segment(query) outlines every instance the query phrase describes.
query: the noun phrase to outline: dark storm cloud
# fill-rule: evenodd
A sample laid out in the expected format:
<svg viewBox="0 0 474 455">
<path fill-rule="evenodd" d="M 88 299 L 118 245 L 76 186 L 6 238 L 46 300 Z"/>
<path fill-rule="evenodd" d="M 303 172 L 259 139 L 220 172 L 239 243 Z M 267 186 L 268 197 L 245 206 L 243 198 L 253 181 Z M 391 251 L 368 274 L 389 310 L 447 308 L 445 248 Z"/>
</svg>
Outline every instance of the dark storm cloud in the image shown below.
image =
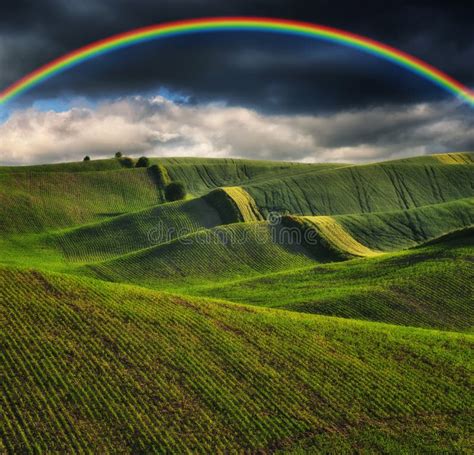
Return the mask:
<svg viewBox="0 0 474 455">
<path fill-rule="evenodd" d="M 227 34 L 195 36 L 145 44 L 113 53 L 82 65 L 81 71 L 71 71 L 55 78 L 32 92 L 31 97 L 54 96 L 66 90 L 72 94 L 107 95 L 134 93 L 163 86 L 192 97 L 197 101 L 222 100 L 234 105 L 243 105 L 269 112 L 313 112 L 432 100 L 444 97 L 443 92 L 420 78 L 379 59 L 337 46 L 301 39 L 270 35 Z M 467 84 L 474 85 L 474 56 L 473 7 L 467 2 L 382 2 L 378 1 L 358 2 L 316 1 L 308 2 L 269 0 L 245 1 L 196 0 L 140 1 L 135 2 L 115 0 L 69 2 L 65 0 L 21 1 L 0 3 L 0 86 L 4 87 L 26 73 L 64 53 L 95 40 L 136 27 L 181 18 L 224 15 L 249 15 L 293 18 L 337 27 L 368 36 L 409 52 L 431 63 Z"/>
</svg>

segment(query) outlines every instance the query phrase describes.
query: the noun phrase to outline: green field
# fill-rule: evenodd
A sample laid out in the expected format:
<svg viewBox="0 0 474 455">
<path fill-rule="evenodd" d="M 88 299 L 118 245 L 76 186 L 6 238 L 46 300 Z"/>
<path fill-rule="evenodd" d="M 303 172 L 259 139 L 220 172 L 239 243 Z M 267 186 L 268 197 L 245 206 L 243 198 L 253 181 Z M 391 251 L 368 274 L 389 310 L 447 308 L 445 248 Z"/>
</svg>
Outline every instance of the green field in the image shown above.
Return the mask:
<svg viewBox="0 0 474 455">
<path fill-rule="evenodd" d="M 188 193 L 185 200 L 166 202 L 163 179 L 151 168 L 124 168 L 116 159 L 22 167 L 0 167 L 0 453 L 470 453 L 474 448 L 473 428 L 474 268 L 474 153 L 451 153 L 369 164 L 310 164 L 230 159 L 151 158 L 169 182 L 182 181 Z"/>
</svg>

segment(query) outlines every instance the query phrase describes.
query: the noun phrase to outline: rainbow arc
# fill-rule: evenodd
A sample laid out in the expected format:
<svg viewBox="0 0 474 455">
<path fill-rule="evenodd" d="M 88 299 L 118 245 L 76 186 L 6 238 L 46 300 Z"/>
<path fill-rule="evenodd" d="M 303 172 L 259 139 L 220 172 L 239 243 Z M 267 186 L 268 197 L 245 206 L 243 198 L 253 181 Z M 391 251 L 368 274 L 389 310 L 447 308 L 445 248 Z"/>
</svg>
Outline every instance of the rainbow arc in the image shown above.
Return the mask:
<svg viewBox="0 0 474 455">
<path fill-rule="evenodd" d="M 0 106 L 8 101 L 46 80 L 78 64 L 102 54 L 128 46 L 152 40 L 193 33 L 235 31 L 248 31 L 267 32 L 303 36 L 310 38 L 332 42 L 351 47 L 369 53 L 398 65 L 432 82 L 474 107 L 474 91 L 470 89 L 441 71 L 425 62 L 402 51 L 368 38 L 345 31 L 320 25 L 296 21 L 280 19 L 252 17 L 220 17 L 185 20 L 160 24 L 132 30 L 89 44 L 52 61 L 20 79 L 0 93 Z"/>
</svg>

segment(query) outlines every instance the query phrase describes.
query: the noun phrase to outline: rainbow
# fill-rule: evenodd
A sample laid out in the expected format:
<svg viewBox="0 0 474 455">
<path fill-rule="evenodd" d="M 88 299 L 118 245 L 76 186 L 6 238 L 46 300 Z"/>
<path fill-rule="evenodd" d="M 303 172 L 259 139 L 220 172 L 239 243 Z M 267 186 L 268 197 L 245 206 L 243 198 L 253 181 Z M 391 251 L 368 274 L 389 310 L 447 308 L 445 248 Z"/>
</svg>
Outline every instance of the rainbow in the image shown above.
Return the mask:
<svg viewBox="0 0 474 455">
<path fill-rule="evenodd" d="M 132 30 L 87 45 L 56 59 L 25 76 L 4 90 L 0 94 L 0 105 L 1 105 L 51 77 L 73 66 L 102 54 L 118 49 L 147 41 L 180 35 L 207 32 L 238 31 L 249 31 L 268 32 L 300 36 L 332 42 L 351 47 L 371 54 L 394 63 L 434 83 L 474 107 L 474 91 L 432 66 L 404 52 L 371 39 L 334 28 L 302 22 L 281 19 L 250 17 L 217 17 L 186 20 L 165 23 Z"/>
</svg>

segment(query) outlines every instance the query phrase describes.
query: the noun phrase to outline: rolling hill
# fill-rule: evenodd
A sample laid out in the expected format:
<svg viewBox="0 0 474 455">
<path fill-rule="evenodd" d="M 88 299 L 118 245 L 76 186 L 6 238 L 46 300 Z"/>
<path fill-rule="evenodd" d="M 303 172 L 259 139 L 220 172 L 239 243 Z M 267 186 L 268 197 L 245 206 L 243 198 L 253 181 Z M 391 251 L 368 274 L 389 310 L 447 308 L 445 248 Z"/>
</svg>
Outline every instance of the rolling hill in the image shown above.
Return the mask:
<svg viewBox="0 0 474 455">
<path fill-rule="evenodd" d="M 468 453 L 472 448 L 472 384 L 474 329 L 473 285 L 474 267 L 474 153 L 450 153 L 360 165 L 288 163 L 230 159 L 150 158 L 151 168 L 124 168 L 118 159 L 19 167 L 0 167 L 0 453 Z M 181 181 L 189 193 L 183 201 L 165 202 L 165 184 Z"/>
<path fill-rule="evenodd" d="M 468 447 L 472 402 L 469 397 L 469 375 L 473 373 L 466 361 L 471 356 L 474 340 L 472 336 L 321 317 L 169 295 L 130 286 L 31 271 L 0 268 L 3 337 L 1 354 L 3 371 L 1 400 L 3 450 L 14 452 L 173 452 L 266 451 L 299 449 L 347 453 L 357 450 L 384 452 L 402 448 L 406 451 L 433 450 L 452 452 Z"/>
<path fill-rule="evenodd" d="M 474 189 L 471 184 L 473 159 L 471 154 L 460 154 L 460 162 L 452 160 L 453 153 L 446 158 L 425 157 L 409 160 L 393 161 L 357 166 L 349 166 L 275 179 L 270 179 L 263 182 L 244 185 L 245 189 L 254 199 L 257 205 L 264 214 L 272 211 L 289 213 L 295 215 L 335 215 L 403 210 L 474 196 Z"/>
<path fill-rule="evenodd" d="M 217 296 L 231 301 L 316 314 L 410 326 L 472 332 L 474 328 L 474 316 L 472 279 L 474 270 L 472 263 L 474 259 L 472 238 L 473 228 L 455 232 L 456 236 L 438 239 L 432 243 L 405 251 L 345 262 L 324 264 L 252 278 L 217 284 L 210 281 L 198 288 L 188 287 L 187 292 L 195 295 Z"/>
</svg>

